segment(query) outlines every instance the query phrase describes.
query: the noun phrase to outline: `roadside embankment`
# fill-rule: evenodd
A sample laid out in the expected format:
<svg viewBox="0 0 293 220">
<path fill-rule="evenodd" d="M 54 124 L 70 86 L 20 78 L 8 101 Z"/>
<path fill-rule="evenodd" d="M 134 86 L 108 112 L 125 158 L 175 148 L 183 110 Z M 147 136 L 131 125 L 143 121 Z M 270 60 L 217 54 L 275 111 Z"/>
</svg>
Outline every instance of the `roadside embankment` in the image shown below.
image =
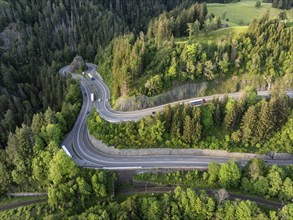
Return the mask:
<svg viewBox="0 0 293 220">
<path fill-rule="evenodd" d="M 224 150 L 220 150 L 198 149 L 177 149 L 163 148 L 141 149 L 117 149 L 112 146 L 108 146 L 101 141 L 97 139 L 88 132 L 88 137 L 90 142 L 94 148 L 106 154 L 118 156 L 136 156 L 159 155 L 190 155 L 201 156 L 220 157 L 237 158 L 241 158 L 250 159 L 257 158 L 265 160 L 273 159 L 278 160 L 293 160 L 293 154 L 279 153 L 256 154 L 248 153 L 229 152 Z"/>
</svg>

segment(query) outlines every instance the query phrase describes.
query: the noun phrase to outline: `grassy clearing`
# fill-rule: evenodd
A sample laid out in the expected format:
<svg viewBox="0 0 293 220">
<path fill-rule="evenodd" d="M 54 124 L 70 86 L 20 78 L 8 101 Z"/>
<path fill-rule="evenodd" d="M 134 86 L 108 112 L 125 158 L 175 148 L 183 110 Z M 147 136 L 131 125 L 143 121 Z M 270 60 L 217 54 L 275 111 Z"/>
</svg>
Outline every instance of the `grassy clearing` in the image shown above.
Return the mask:
<svg viewBox="0 0 293 220">
<path fill-rule="evenodd" d="M 242 0 L 239 2 L 235 3 L 221 4 L 217 3 L 207 4 L 208 11 L 215 14 L 216 16 L 220 17 L 224 20 L 228 18 L 229 20 L 229 25 L 231 26 L 244 25 L 248 25 L 253 19 L 258 17 L 265 13 L 268 10 L 270 10 L 270 17 L 272 18 L 277 17 L 280 11 L 283 11 L 280 9 L 272 8 L 272 4 L 270 3 L 261 3 L 260 9 L 255 7 L 256 0 Z M 291 10 L 286 10 L 287 12 L 288 21 L 292 23 L 293 17 L 293 9 L 289 9 Z"/>
<path fill-rule="evenodd" d="M 248 26 L 235 26 L 233 27 L 222 28 L 211 32 L 207 34 L 200 34 L 196 40 L 202 43 L 203 43 L 206 41 L 212 41 L 216 39 L 217 40 L 225 38 L 230 35 L 236 36 L 235 35 L 243 33 L 247 31 Z"/>
<path fill-rule="evenodd" d="M 219 29 L 206 34 L 205 33 L 201 33 L 196 37 L 193 39 L 191 40 L 201 43 L 215 43 L 219 40 L 229 37 L 231 35 L 235 36 L 236 35 L 242 33 L 243 33 L 247 30 L 248 26 L 235 26 L 231 27 L 228 27 Z M 174 42 L 178 44 L 187 43 L 189 39 L 188 37 L 184 37 L 182 38 L 176 38 Z"/>
</svg>

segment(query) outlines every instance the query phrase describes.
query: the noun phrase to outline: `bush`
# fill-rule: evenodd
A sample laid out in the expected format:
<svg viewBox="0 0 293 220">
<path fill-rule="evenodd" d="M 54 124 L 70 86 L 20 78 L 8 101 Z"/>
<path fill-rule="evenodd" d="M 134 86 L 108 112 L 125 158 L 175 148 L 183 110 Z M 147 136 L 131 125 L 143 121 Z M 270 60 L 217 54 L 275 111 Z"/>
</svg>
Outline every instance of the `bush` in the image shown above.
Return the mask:
<svg viewBox="0 0 293 220">
<path fill-rule="evenodd" d="M 255 5 L 256 8 L 259 8 L 261 6 L 261 2 L 258 0 Z"/>
</svg>

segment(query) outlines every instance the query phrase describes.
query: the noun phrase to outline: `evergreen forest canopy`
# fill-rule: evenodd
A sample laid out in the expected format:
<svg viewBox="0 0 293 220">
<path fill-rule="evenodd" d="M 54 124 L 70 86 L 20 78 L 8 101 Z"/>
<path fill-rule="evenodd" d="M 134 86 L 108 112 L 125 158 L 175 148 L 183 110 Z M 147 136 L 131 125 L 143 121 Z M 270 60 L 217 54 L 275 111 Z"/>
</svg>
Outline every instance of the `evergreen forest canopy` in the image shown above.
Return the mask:
<svg viewBox="0 0 293 220">
<path fill-rule="evenodd" d="M 235 161 L 219 164 L 214 162 L 209 164 L 207 171 L 192 170 L 188 171 L 179 171 L 168 173 L 141 173 L 134 176 L 135 180 L 150 182 L 157 182 L 164 185 L 168 184 L 179 185 L 173 192 L 155 195 L 147 194 L 127 196 L 119 195 L 118 197 L 111 195 L 111 186 L 116 177 L 104 171 L 97 171 L 80 169 L 67 157 L 63 151 L 59 151 L 50 162 L 49 179 L 52 183 L 48 190 L 49 194 L 48 203 L 28 206 L 6 211 L 0 213 L 0 219 L 13 218 L 44 219 L 140 219 L 238 219 L 285 220 L 292 216 L 293 205 L 289 202 L 293 199 L 292 165 L 285 166 L 267 165 L 264 160 L 254 159 L 248 162 L 243 169 Z M 266 202 L 268 198 L 277 198 L 283 202 L 282 208 L 275 210 L 270 210 L 261 206 L 257 206 L 254 202 L 245 200 L 231 199 L 229 195 L 232 189 L 238 189 L 237 193 L 241 192 L 267 198 L 258 198 L 258 201 Z M 200 189 L 208 189 L 207 192 Z"/>
<path fill-rule="evenodd" d="M 173 0 L 167 1 L 159 0 L 137 1 L 128 0 L 124 1 L 116 0 L 105 1 L 101 0 L 91 0 L 79 1 L 75 0 L 53 1 L 20 0 L 10 1 L 0 0 L 0 55 L 1 59 L 0 74 L 0 148 L 5 148 L 8 134 L 23 123 L 30 125 L 34 113 L 46 111 L 49 106 L 55 111 L 61 110 L 62 98 L 66 89 L 66 80 L 60 77 L 57 73 L 61 67 L 71 62 L 75 55 L 79 54 L 87 60 L 92 61 L 98 52 L 112 39 L 120 34 L 144 30 L 151 18 L 158 15 L 164 11 L 169 11 L 181 2 L 180 0 Z M 183 1 L 181 6 L 189 5 L 191 1 Z"/>
<path fill-rule="evenodd" d="M 149 0 L 145 1 L 121 0 L 50 0 L 20 0 L 8 1 L 0 0 L 0 177 L 0 197 L 8 191 L 48 191 L 48 204 L 32 210 L 33 215 L 53 213 L 49 218 L 60 217 L 76 214 L 72 219 L 79 219 L 100 217 L 109 218 L 136 218 L 167 219 L 171 217 L 210 218 L 214 216 L 221 220 L 230 209 L 232 218 L 247 215 L 251 218 L 272 219 L 287 217 L 292 211 L 292 206 L 288 205 L 278 212 L 264 212 L 252 202 L 225 202 L 219 205 L 214 198 L 208 196 L 204 193 L 198 194 L 191 190 L 177 189 L 174 194 L 166 194 L 160 197 L 152 196 L 144 198 L 131 197 L 124 202 L 110 200 L 100 203 L 111 195 L 112 186 L 115 176 L 108 172 L 83 169 L 75 165 L 60 148 L 61 141 L 66 133 L 72 128 L 81 106 L 81 95 L 78 82 L 61 77 L 57 72 L 61 67 L 71 62 L 73 57 L 79 54 L 87 61 L 97 60 L 104 75 L 108 70 L 112 73 L 110 81 L 117 83 L 117 87 L 111 85 L 115 99 L 122 95 L 142 94 L 155 95 L 174 84 L 198 80 L 211 80 L 220 76 L 238 73 L 263 74 L 273 82 L 275 78 L 292 73 L 292 28 L 288 27 L 279 19 L 269 20 L 267 15 L 253 23 L 246 34 L 220 42 L 216 45 L 201 45 L 193 42 L 199 32 L 207 33 L 220 27 L 220 20 L 206 10 L 206 4 L 189 0 Z M 197 109 L 192 109 L 187 106 L 178 106 L 173 109 L 168 108 L 163 114 L 144 119 L 138 124 L 133 123 L 108 126 L 107 132 L 114 128 L 117 135 L 112 141 L 117 141 L 118 134 L 128 135 L 131 144 L 141 147 L 140 140 L 134 140 L 133 134 L 127 134 L 129 128 L 139 131 L 138 137 L 148 137 L 148 144 L 152 147 L 156 144 L 176 144 L 174 140 L 184 147 L 190 147 L 196 144 L 216 143 L 212 127 L 224 128 L 226 140 L 218 139 L 219 142 L 233 147 L 237 144 L 247 150 L 249 146 L 259 149 L 265 143 L 264 150 L 274 148 L 289 152 L 292 145 L 288 144 L 292 133 L 292 102 L 282 95 L 266 100 L 260 100 L 253 94 L 237 102 L 231 99 L 220 102 L 216 100 L 212 103 Z M 190 37 L 190 43 L 181 46 L 175 44 L 174 39 L 181 36 Z M 98 116 L 93 114 L 88 124 L 104 123 Z M 30 211 L 12 212 L 23 219 Z M 255 129 L 264 136 L 260 140 L 257 136 L 249 135 Z M 285 182 L 289 193 L 292 184 L 289 180 Z M 197 135 L 192 136 L 193 128 L 199 129 Z M 104 139 L 109 140 L 109 134 L 102 134 Z M 125 49 L 124 54 L 119 53 L 119 48 Z M 280 171 L 277 167 L 273 176 Z M 186 114 L 181 119 L 178 114 Z M 252 123 L 248 120 L 252 114 Z M 269 121 L 268 126 L 261 126 Z M 242 210 L 253 210 L 246 213 Z M 279 178 L 285 179 L 285 174 Z M 67 212 L 68 207 L 74 207 Z"/>
<path fill-rule="evenodd" d="M 167 185 L 167 184 L 176 185 L 178 184 L 185 187 L 202 188 L 222 188 L 230 190 L 232 189 L 239 190 L 247 195 L 248 194 L 268 198 L 277 198 L 286 203 L 290 203 L 293 198 L 293 187 L 292 164 L 287 166 L 267 165 L 265 161 L 258 159 L 252 159 L 242 169 L 236 162 L 232 161 L 221 164 L 214 162 L 209 163 L 207 171 L 192 170 L 190 171 L 180 171 L 165 173 L 143 173 L 135 175 L 133 179 L 137 180 Z"/>
<path fill-rule="evenodd" d="M 132 34 L 119 37 L 113 40 L 111 44 L 107 47 L 103 56 L 96 59 L 99 64 L 99 69 L 111 86 L 113 101 L 122 96 L 143 95 L 153 96 L 161 93 L 167 89 L 182 83 L 218 80 L 234 76 L 251 75 L 262 76 L 262 88 L 270 88 L 275 80 L 286 75 L 292 78 L 293 27 L 287 27 L 285 23 L 281 18 L 269 19 L 269 11 L 258 19 L 253 21 L 246 32 L 237 36 L 231 36 L 215 43 L 211 42 L 199 43 L 195 40 L 200 32 L 207 33 L 220 27 L 221 23 L 220 19 L 207 12 L 205 3 L 197 3 L 184 10 L 173 10 L 168 13 L 164 13 L 150 21 L 147 34 L 141 33 L 137 38 Z M 189 36 L 189 41 L 184 44 L 175 43 L 174 37 Z M 288 86 L 292 86 L 292 79 Z M 109 72 L 112 73 L 109 78 Z"/>
<path fill-rule="evenodd" d="M 29 125 L 35 112 L 43 112 L 50 107 L 55 111 L 61 110 L 63 97 L 66 90 L 66 81 L 57 74 L 58 69 L 71 61 L 76 54 L 80 54 L 88 61 L 96 60 L 100 67 L 102 73 L 111 85 L 114 100 L 123 95 L 135 95 L 144 94 L 152 96 L 178 84 L 193 81 L 211 80 L 222 75 L 237 74 L 249 72 L 256 74 L 265 73 L 268 82 L 273 82 L 275 78 L 292 72 L 290 61 L 292 57 L 292 31 L 281 22 L 268 21 L 265 17 L 251 26 L 250 32 L 237 39 L 226 40 L 214 45 L 203 45 L 191 42 L 182 46 L 174 44 L 174 37 L 188 36 L 193 40 L 199 32 L 208 32 L 219 28 L 221 20 L 208 13 L 205 3 L 196 3 L 191 0 L 182 1 L 178 0 L 164 1 L 151 0 L 145 1 L 104 1 L 98 0 L 74 1 L 28 1 L 24 0 L 8 1 L 0 0 L 0 54 L 1 58 L 0 79 L 0 145 L 3 150 L 6 145 L 8 134 L 23 123 Z M 260 46 L 262 42 L 268 43 Z"/>
<path fill-rule="evenodd" d="M 138 122 L 128 122 L 117 124 L 113 124 L 102 119 L 95 110 L 88 117 L 88 126 L 90 133 L 110 146 L 114 146 L 118 148 L 185 148 L 218 149 L 231 151 L 252 152 L 264 153 L 271 152 L 281 152 L 292 153 L 293 111 L 293 101 L 284 94 L 274 93 L 272 97 L 268 100 L 258 97 L 255 91 L 250 89 L 246 91 L 242 97 L 237 101 L 233 98 L 215 99 L 210 103 L 197 107 L 193 107 L 187 104 L 183 105 L 178 105 L 172 108 L 168 106 L 161 112 L 157 112 L 155 115 L 146 117 Z"/>
</svg>

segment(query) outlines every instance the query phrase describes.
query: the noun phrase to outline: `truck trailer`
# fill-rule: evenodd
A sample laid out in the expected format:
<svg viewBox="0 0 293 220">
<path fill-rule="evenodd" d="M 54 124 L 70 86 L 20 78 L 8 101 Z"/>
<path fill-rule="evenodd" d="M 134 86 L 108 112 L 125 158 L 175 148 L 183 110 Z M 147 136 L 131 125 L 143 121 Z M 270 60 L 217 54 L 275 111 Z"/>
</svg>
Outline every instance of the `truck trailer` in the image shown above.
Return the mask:
<svg viewBox="0 0 293 220">
<path fill-rule="evenodd" d="M 200 105 L 206 103 L 205 99 L 196 99 L 198 100 L 193 100 L 189 102 L 190 107 L 191 106 L 195 106 Z"/>
</svg>

